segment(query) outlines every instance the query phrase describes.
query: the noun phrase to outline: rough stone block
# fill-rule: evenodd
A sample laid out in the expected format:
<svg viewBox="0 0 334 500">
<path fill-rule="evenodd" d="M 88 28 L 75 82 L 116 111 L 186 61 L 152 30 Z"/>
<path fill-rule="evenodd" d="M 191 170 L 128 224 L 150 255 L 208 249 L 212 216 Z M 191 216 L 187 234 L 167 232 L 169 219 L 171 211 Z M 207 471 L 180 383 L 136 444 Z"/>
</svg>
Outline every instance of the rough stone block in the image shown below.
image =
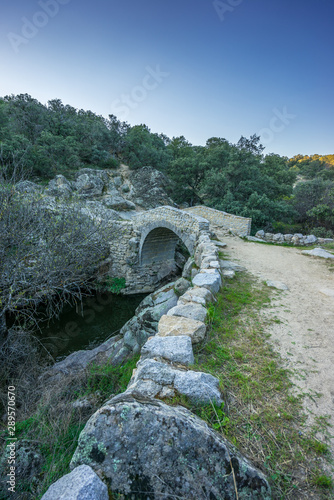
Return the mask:
<svg viewBox="0 0 334 500">
<path fill-rule="evenodd" d="M 197 321 L 204 322 L 206 318 L 207 314 L 206 308 L 199 304 L 193 303 L 189 303 L 185 305 L 178 305 L 174 307 L 168 311 L 167 316 L 177 316 L 189 318 Z"/>
<path fill-rule="evenodd" d="M 180 363 L 184 365 L 189 365 L 194 363 L 194 359 L 191 338 L 187 336 L 156 337 L 156 336 L 148 340 L 141 350 L 141 359 L 160 357 L 175 363 Z"/>
<path fill-rule="evenodd" d="M 215 294 L 219 291 L 222 284 L 221 275 L 217 272 L 213 273 L 209 273 L 209 269 L 207 272 L 197 274 L 193 279 L 193 284 L 197 286 L 207 288 L 211 293 Z"/>
<path fill-rule="evenodd" d="M 194 320 L 187 318 L 176 316 L 172 316 L 164 315 L 160 320 L 158 326 L 158 333 L 157 335 L 162 337 L 169 336 L 176 336 L 185 335 L 190 337 L 193 344 L 200 342 L 205 338 L 206 330 L 206 325 L 202 322 Z"/>
</svg>

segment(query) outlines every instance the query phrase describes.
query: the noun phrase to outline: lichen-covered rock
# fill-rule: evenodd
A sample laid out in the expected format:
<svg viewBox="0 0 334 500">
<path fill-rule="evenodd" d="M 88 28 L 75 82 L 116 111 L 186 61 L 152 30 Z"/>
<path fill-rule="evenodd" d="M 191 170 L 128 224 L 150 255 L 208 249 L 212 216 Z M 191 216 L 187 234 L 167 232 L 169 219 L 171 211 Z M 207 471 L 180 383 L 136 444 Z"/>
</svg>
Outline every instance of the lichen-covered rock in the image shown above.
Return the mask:
<svg viewBox="0 0 334 500">
<path fill-rule="evenodd" d="M 21 488 L 25 486 L 29 487 L 30 491 L 34 492 L 38 489 L 40 475 L 44 464 L 44 459 L 40 449 L 40 442 L 28 440 L 21 440 L 14 442 L 7 442 L 6 450 L 0 458 L 0 474 L 3 479 L 0 483 L 0 499 L 19 498 L 20 493 L 13 494 L 7 490 L 9 484 L 6 484 L 5 478 L 9 472 L 8 457 L 13 458 L 15 455 L 15 474 Z M 35 498 L 35 496 L 27 494 L 24 498 L 31 499 Z"/>
<path fill-rule="evenodd" d="M 186 335 L 190 337 L 193 344 L 201 342 L 205 338 L 206 330 L 206 325 L 202 322 L 179 316 L 171 316 L 165 315 L 161 317 L 158 326 L 158 336 L 173 336 Z"/>
<path fill-rule="evenodd" d="M 114 398 L 92 416 L 81 433 L 77 449 L 71 463 L 72 468 L 82 464 L 90 465 L 107 483 L 112 493 L 136 499 L 177 498 L 204 500 L 228 500 L 235 498 L 235 487 L 243 500 L 269 500 L 271 496 L 270 488 L 264 475 L 234 449 L 221 435 L 209 428 L 207 424 L 183 407 L 171 407 L 161 402 L 143 398 L 138 400 L 125 394 Z"/>
<path fill-rule="evenodd" d="M 285 291 L 289 290 L 288 286 L 284 283 L 281 282 L 268 280 L 269 281 L 266 281 L 267 286 L 273 288 L 280 290 L 284 290 Z"/>
<path fill-rule="evenodd" d="M 42 500 L 108 500 L 109 498 L 108 489 L 91 467 L 85 465 L 81 465 L 74 469 L 71 473 L 64 476 L 50 486 L 46 493 L 43 495 Z"/>
<path fill-rule="evenodd" d="M 109 194 L 103 197 L 102 202 L 106 207 L 114 210 L 119 211 L 135 210 L 136 208 L 135 204 L 128 200 L 127 200 L 120 195 L 116 189 L 114 189 L 111 194 Z"/>
</svg>

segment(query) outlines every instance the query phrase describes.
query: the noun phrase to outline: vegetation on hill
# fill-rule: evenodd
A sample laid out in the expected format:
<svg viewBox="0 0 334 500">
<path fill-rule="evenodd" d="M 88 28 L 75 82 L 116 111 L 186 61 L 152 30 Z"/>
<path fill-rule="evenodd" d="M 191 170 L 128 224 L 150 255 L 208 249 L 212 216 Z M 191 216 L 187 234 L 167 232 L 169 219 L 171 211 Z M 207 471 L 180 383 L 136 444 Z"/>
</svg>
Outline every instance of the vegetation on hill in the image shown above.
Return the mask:
<svg viewBox="0 0 334 500">
<path fill-rule="evenodd" d="M 261 229 L 288 232 L 314 233 L 318 236 L 332 236 L 334 228 L 334 155 L 295 156 L 291 159 L 274 154 L 264 155 L 259 136 L 254 135 L 249 138 L 242 137 L 235 145 L 223 138 L 215 137 L 208 139 L 205 146 L 192 145 L 183 136 L 170 138 L 162 134 L 152 133 L 146 125 L 131 126 L 112 115 L 105 118 L 90 111 L 78 110 L 55 99 L 44 105 L 26 94 L 7 96 L 0 100 L 0 168 L 5 166 L 10 169 L 21 167 L 30 172 L 31 180 L 47 181 L 59 173 L 71 178 L 78 169 L 85 167 L 101 169 L 116 168 L 120 162 L 126 163 L 134 170 L 139 170 L 144 166 L 149 165 L 167 174 L 174 183 L 170 193 L 177 203 L 197 204 L 202 203 L 214 208 L 253 218 L 253 230 Z"/>
</svg>

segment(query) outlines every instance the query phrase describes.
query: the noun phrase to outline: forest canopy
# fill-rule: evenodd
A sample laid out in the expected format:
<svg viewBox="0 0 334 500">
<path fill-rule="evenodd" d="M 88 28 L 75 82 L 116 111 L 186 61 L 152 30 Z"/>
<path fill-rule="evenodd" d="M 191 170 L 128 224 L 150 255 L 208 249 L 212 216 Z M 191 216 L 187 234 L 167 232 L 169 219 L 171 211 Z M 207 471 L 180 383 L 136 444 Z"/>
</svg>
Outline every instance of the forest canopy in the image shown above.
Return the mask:
<svg viewBox="0 0 334 500">
<path fill-rule="evenodd" d="M 113 114 L 105 118 L 90 111 L 78 110 L 58 99 L 50 100 L 45 106 L 27 94 L 0 97 L 0 168 L 13 169 L 18 167 L 25 170 L 32 181 L 44 183 L 60 173 L 71 179 L 80 168 L 115 169 L 122 161 L 135 171 L 149 165 L 165 173 L 172 181 L 170 196 L 179 204 L 202 204 L 253 219 L 253 229 L 278 230 L 284 232 L 313 232 L 319 236 L 332 236 L 334 228 L 334 155 L 296 156 L 290 159 L 271 153 L 265 155 L 260 136 L 254 135 L 249 138 L 242 137 L 235 145 L 224 138 L 216 137 L 209 138 L 204 146 L 193 145 L 183 136 L 170 138 L 163 134 L 154 133 L 144 124 L 133 126 L 119 120 Z"/>
</svg>

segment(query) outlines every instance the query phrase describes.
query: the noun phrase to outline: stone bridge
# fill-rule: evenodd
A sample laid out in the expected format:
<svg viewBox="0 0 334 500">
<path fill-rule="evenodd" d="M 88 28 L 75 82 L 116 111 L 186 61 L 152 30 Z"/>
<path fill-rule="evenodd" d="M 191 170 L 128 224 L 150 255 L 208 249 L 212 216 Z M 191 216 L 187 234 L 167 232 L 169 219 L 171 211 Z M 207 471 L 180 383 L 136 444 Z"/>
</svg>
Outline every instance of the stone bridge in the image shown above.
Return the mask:
<svg viewBox="0 0 334 500">
<path fill-rule="evenodd" d="M 185 211 L 168 206 L 164 206 L 136 214 L 131 221 L 111 222 L 114 238 L 110 243 L 112 263 L 109 272 L 110 276 L 117 277 L 124 277 L 126 281 L 125 293 L 129 294 L 143 292 L 152 292 L 162 280 L 176 270 L 175 253 L 177 245 L 180 240 L 187 249 L 190 255 L 193 255 L 196 242 L 201 233 L 209 231 L 210 227 L 209 219 L 216 224 L 224 228 L 224 222 L 231 225 L 233 216 L 205 207 L 194 207 Z M 238 233 L 250 234 L 250 219 L 237 217 L 237 227 L 232 228 Z M 202 217 L 200 213 L 205 213 L 206 218 Z"/>
</svg>

